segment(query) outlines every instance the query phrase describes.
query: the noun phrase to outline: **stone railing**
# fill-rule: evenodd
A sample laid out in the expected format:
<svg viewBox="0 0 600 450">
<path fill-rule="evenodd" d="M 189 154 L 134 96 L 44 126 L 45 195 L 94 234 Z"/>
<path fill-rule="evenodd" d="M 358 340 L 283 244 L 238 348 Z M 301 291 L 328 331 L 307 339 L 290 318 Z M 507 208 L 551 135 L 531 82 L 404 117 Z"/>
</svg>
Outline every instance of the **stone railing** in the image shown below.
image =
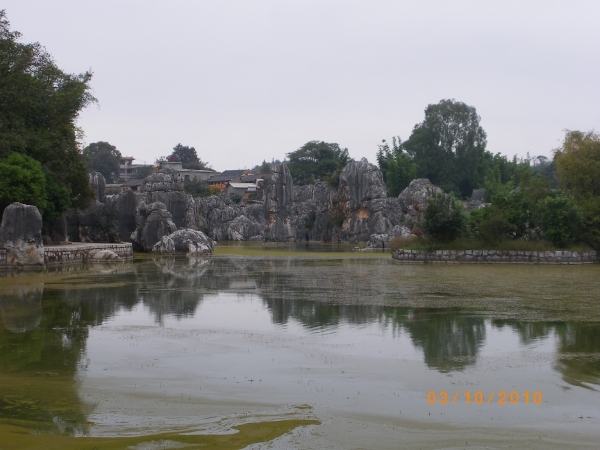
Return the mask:
<svg viewBox="0 0 600 450">
<path fill-rule="evenodd" d="M 597 256 L 596 251 L 581 252 L 573 251 L 511 251 L 489 250 L 434 250 L 436 251 L 399 249 L 392 252 L 392 258 L 398 262 L 415 263 L 423 263 L 427 262 L 436 263 L 505 263 L 538 264 L 588 264 L 597 262 Z"/>
<path fill-rule="evenodd" d="M 97 244 L 91 243 L 87 244 L 81 243 L 74 243 L 70 245 L 52 246 L 44 248 L 44 260 L 46 264 L 59 264 L 73 262 L 85 262 L 89 261 L 94 253 L 100 250 L 109 250 L 115 253 L 120 257 L 124 259 L 133 258 L 133 251 L 131 243 L 108 244 Z"/>
</svg>

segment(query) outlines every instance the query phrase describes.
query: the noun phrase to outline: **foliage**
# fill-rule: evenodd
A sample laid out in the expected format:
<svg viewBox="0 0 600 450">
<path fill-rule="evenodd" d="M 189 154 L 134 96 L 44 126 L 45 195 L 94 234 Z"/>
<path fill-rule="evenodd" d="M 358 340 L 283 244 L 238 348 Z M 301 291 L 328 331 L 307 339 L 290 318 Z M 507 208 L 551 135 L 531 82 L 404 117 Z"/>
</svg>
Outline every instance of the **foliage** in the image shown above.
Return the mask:
<svg viewBox="0 0 600 450">
<path fill-rule="evenodd" d="M 14 202 L 20 202 L 25 204 L 34 205 L 43 213 L 47 207 L 46 180 L 40 163 L 32 158 L 18 153 L 12 153 L 6 158 L 0 159 L 0 212 L 4 210 L 8 205 Z"/>
<path fill-rule="evenodd" d="M 87 165 L 88 171 L 97 171 L 103 175 L 107 183 L 113 183 L 119 176 L 121 153 L 116 147 L 106 142 L 100 141 L 88 145 L 83 151 L 83 157 Z"/>
<path fill-rule="evenodd" d="M 347 164 L 351 161 L 346 148 L 342 149 L 338 144 L 315 141 L 310 141 L 295 151 L 288 154 L 289 160 L 288 167 L 295 183 L 299 185 L 311 184 L 318 180 L 328 181 L 331 185 L 337 182 L 335 179 L 336 173 L 339 180 L 339 172 Z"/>
<path fill-rule="evenodd" d="M 549 196 L 540 202 L 537 209 L 537 220 L 544 237 L 549 241 L 558 247 L 564 247 L 578 240 L 583 225 L 581 215 L 579 210 L 571 199 L 563 195 L 558 195 L 554 197 Z"/>
<path fill-rule="evenodd" d="M 136 178 L 141 179 L 143 179 L 152 174 L 154 170 L 152 166 L 150 165 L 144 165 L 137 168 L 136 177 Z"/>
<path fill-rule="evenodd" d="M 218 194 L 220 191 L 217 189 L 210 186 L 198 179 L 184 180 L 184 190 L 192 195 L 194 198 L 199 197 L 206 197 Z"/>
<path fill-rule="evenodd" d="M 562 146 L 554 152 L 554 161 L 560 185 L 564 190 L 572 195 L 575 204 L 579 206 L 583 220 L 584 228 L 581 237 L 595 249 L 600 249 L 600 135 L 595 132 L 567 131 Z"/>
<path fill-rule="evenodd" d="M 81 156 L 77 139 L 78 133 L 75 122 L 79 112 L 88 105 L 96 101 L 90 93 L 89 83 L 92 76 L 91 71 L 77 75 L 65 73 L 56 66 L 52 58 L 39 43 L 26 44 L 19 42 L 21 34 L 10 30 L 8 21 L 4 11 L 0 11 L 0 106 L 0 158 L 5 158 L 13 152 L 24 154 L 40 162 L 44 172 L 51 172 L 56 175 L 55 180 L 62 190 L 70 192 L 69 206 L 85 208 L 93 196 L 93 192 L 89 186 L 85 164 Z M 53 206 L 56 212 L 64 212 L 64 205 L 59 202 Z"/>
<path fill-rule="evenodd" d="M 46 207 L 42 214 L 44 221 L 48 223 L 54 223 L 60 216 L 63 212 L 70 208 L 71 200 L 70 202 L 71 193 L 68 187 L 59 182 L 58 177 L 54 172 L 45 172 L 47 203 Z"/>
<path fill-rule="evenodd" d="M 469 226 L 474 237 L 478 238 L 493 246 L 509 238 L 510 233 L 514 230 L 514 226 L 511 224 L 505 211 L 494 204 L 479 210 L 472 210 L 469 216 Z"/>
<path fill-rule="evenodd" d="M 387 187 L 387 195 L 393 197 L 397 197 L 409 184 L 417 175 L 417 166 L 406 152 L 402 148 L 402 143 L 400 137 L 393 137 L 392 141 L 393 145 L 391 151 L 388 143 L 383 139 L 382 144 L 378 146 L 377 160 L 385 182 Z"/>
<path fill-rule="evenodd" d="M 208 168 L 208 163 L 202 161 L 198 158 L 196 150 L 194 147 L 185 146 L 179 143 L 173 148 L 173 151 L 170 156 L 176 156 L 182 164 L 182 167 L 185 169 L 200 170 Z"/>
<path fill-rule="evenodd" d="M 465 229 L 466 225 L 466 217 L 462 205 L 451 195 L 445 195 L 440 193 L 434 198 L 430 198 L 424 213 L 424 230 L 427 235 L 435 241 L 440 242 L 450 242 L 461 236 Z"/>
<path fill-rule="evenodd" d="M 236 204 L 238 204 L 241 202 L 242 198 L 239 194 L 234 193 L 230 193 L 229 197 L 232 202 Z"/>
<path fill-rule="evenodd" d="M 484 176 L 482 162 L 487 142 L 485 132 L 479 124 L 480 119 L 474 107 L 452 100 L 443 100 L 436 104 L 430 104 L 425 110 L 425 118 L 423 122 L 415 126 L 409 139 L 403 143 L 402 147 L 417 166 L 417 176 L 427 178 L 432 182 L 448 192 L 454 192 L 464 197 L 470 195 L 473 189 L 478 187 Z"/>
</svg>

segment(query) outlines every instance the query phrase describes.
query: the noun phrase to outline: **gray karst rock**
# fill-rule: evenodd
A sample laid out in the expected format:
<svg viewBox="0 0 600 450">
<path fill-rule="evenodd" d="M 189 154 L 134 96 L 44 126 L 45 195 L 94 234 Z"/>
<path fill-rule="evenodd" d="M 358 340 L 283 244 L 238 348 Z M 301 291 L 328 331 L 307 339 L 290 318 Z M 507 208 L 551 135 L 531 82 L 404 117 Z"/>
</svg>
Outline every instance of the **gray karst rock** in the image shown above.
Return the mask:
<svg viewBox="0 0 600 450">
<path fill-rule="evenodd" d="M 412 228 L 416 222 L 421 219 L 427 204 L 428 199 L 434 197 L 439 193 L 446 195 L 442 189 L 434 185 L 427 178 L 420 178 L 410 182 L 409 186 L 402 191 L 398 197 L 399 204 L 406 217 L 405 223 L 408 228 Z"/>
<path fill-rule="evenodd" d="M 99 250 L 90 255 L 90 261 L 95 262 L 123 262 L 123 259 L 114 252 L 110 250 Z"/>
<path fill-rule="evenodd" d="M 203 230 L 213 239 L 217 241 L 226 241 L 231 240 L 235 241 L 252 239 L 257 240 L 258 235 L 262 241 L 262 235 L 265 222 L 262 209 L 262 205 L 258 204 L 247 205 L 241 204 L 234 204 L 225 192 L 217 196 L 213 196 L 195 199 L 195 217 L 198 228 Z"/>
<path fill-rule="evenodd" d="M 16 202 L 9 205 L 4 211 L 0 228 L 0 247 L 6 248 L 6 261 L 8 266 L 22 267 L 33 266 L 44 266 L 44 251 L 42 235 L 42 217 L 37 207 Z"/>
<path fill-rule="evenodd" d="M 135 250 L 150 252 L 155 244 L 164 236 L 166 236 L 177 230 L 176 224 L 172 221 L 172 216 L 166 209 L 165 205 L 159 202 L 152 203 L 148 205 L 142 200 L 137 207 L 137 221 L 138 225 L 135 231 L 131 235 L 132 242 Z"/>
<path fill-rule="evenodd" d="M 272 241 L 279 242 L 294 241 L 296 238 L 296 230 L 293 224 L 292 210 L 293 204 L 293 194 L 294 190 L 293 181 L 289 170 L 285 164 L 277 164 L 272 169 L 272 176 L 265 188 L 263 207 L 263 211 L 266 222 L 263 235 L 265 241 Z"/>
<path fill-rule="evenodd" d="M 184 253 L 191 256 L 209 255 L 213 253 L 213 241 L 202 232 L 196 230 L 185 229 L 178 230 L 168 236 L 164 236 L 152 247 L 152 252 L 162 254 Z"/>
<path fill-rule="evenodd" d="M 393 238 L 397 237 L 410 238 L 416 237 L 410 233 L 410 231 L 407 227 L 400 225 L 396 225 L 391 229 L 389 233 L 381 234 L 372 234 L 366 244 L 367 247 L 374 248 L 379 248 L 383 247 L 387 248 L 389 243 Z"/>
<path fill-rule="evenodd" d="M 335 205 L 335 197 L 331 213 L 337 223 L 341 222 L 341 226 L 334 230 L 332 240 L 339 242 L 351 242 L 366 241 L 371 234 L 386 234 L 394 225 L 399 224 L 402 219 L 402 214 L 399 204 L 393 200 L 386 198 L 385 187 L 382 174 L 378 167 L 370 163 L 364 158 L 360 161 L 350 163 L 341 171 L 337 196 L 339 204 Z M 336 218 L 336 214 L 344 216 L 343 221 Z"/>
<path fill-rule="evenodd" d="M 184 180 L 178 172 L 170 171 L 160 171 L 162 172 L 152 174 L 144 179 L 141 188 L 140 195 L 140 199 L 147 204 L 158 202 L 163 203 L 168 211 L 172 214 L 172 219 L 178 228 L 189 228 L 196 229 L 195 204 L 193 197 L 188 193 L 184 191 Z"/>
<path fill-rule="evenodd" d="M 466 212 L 470 212 L 474 210 L 483 208 L 488 205 L 485 201 L 486 191 L 485 189 L 474 189 L 472 195 L 471 199 L 465 202 L 463 201 Z"/>
<path fill-rule="evenodd" d="M 105 192 L 106 182 L 104 176 L 99 172 L 91 172 L 88 176 L 90 185 L 95 193 L 96 200 L 102 203 L 106 202 L 106 197 Z"/>
</svg>

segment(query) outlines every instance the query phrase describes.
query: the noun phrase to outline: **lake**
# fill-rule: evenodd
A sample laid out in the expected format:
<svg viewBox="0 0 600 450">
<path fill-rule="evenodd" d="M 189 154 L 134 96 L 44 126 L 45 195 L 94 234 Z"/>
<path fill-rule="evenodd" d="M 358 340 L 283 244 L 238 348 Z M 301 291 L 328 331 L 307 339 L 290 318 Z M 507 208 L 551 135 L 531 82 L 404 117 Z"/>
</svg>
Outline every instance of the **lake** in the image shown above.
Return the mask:
<svg viewBox="0 0 600 450">
<path fill-rule="evenodd" d="M 67 266 L 42 273 L 0 273 L 0 440 L 17 448 L 83 448 L 83 444 L 99 448 L 199 448 L 208 444 L 228 448 L 274 449 L 437 448 L 596 448 L 600 437 L 600 265 L 563 266 L 517 265 L 404 265 L 392 261 L 389 254 L 372 254 L 279 247 L 264 252 L 259 246 L 222 246 L 213 258 L 154 258 L 148 255 L 120 265 Z M 207 443 L 207 434 L 221 440 Z"/>
</svg>

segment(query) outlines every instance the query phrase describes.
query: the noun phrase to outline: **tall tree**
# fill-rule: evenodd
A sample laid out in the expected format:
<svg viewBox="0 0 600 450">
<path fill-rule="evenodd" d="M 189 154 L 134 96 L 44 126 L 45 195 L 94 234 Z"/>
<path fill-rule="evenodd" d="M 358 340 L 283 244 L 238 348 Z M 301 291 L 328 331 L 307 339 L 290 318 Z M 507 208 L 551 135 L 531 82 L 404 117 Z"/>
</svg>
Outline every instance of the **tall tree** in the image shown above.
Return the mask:
<svg viewBox="0 0 600 450">
<path fill-rule="evenodd" d="M 38 43 L 25 44 L 20 42 L 21 33 L 11 30 L 3 9 L 0 13 L 0 158 L 5 158 L 13 152 L 27 155 L 40 162 L 45 173 L 52 173 L 56 185 L 63 193 L 69 191 L 69 206 L 86 207 L 94 194 L 89 186 L 86 167 L 80 152 L 77 138 L 79 131 L 75 122 L 79 112 L 95 100 L 91 94 L 89 85 L 92 75 L 89 71 L 78 75 L 65 73 L 58 68 L 49 53 Z M 54 207 L 60 212 L 64 211 L 65 205 L 59 202 Z"/>
<path fill-rule="evenodd" d="M 485 132 L 479 123 L 480 119 L 474 107 L 452 100 L 441 100 L 438 104 L 430 104 L 425 110 L 425 117 L 424 121 L 416 125 L 409 139 L 403 143 L 403 148 L 418 166 L 417 173 L 418 177 L 425 177 L 445 190 L 455 192 L 465 197 L 471 194 L 473 188 L 477 188 L 483 178 L 483 168 L 482 163 L 487 141 Z"/>
<path fill-rule="evenodd" d="M 295 151 L 287 154 L 289 158 L 288 167 L 295 183 L 300 185 L 312 183 L 318 180 L 326 181 L 333 185 L 337 183 L 342 168 L 351 161 L 347 148 L 342 148 L 336 143 L 328 143 L 321 141 L 310 141 Z"/>
<path fill-rule="evenodd" d="M 412 180 L 416 178 L 417 166 L 403 149 L 400 137 L 392 137 L 392 149 L 384 139 L 379 147 L 377 158 L 378 164 L 382 172 L 387 189 L 387 196 L 397 197 L 408 185 Z"/>
<path fill-rule="evenodd" d="M 584 223 L 583 238 L 596 249 L 600 249 L 600 135 L 596 132 L 567 131 L 562 145 L 559 149 L 555 150 L 554 161 L 560 185 L 564 190 L 572 195 L 576 203 L 580 207 Z"/>
<path fill-rule="evenodd" d="M 199 170 L 208 168 L 208 163 L 204 162 L 200 160 L 194 147 L 185 146 L 179 143 L 173 149 L 173 151 L 170 156 L 176 156 L 183 164 L 183 168 Z"/>
<path fill-rule="evenodd" d="M 106 142 L 100 141 L 88 145 L 83 151 L 83 156 L 90 171 L 96 171 L 101 173 L 109 184 L 119 177 L 121 153 L 116 147 Z"/>
</svg>

